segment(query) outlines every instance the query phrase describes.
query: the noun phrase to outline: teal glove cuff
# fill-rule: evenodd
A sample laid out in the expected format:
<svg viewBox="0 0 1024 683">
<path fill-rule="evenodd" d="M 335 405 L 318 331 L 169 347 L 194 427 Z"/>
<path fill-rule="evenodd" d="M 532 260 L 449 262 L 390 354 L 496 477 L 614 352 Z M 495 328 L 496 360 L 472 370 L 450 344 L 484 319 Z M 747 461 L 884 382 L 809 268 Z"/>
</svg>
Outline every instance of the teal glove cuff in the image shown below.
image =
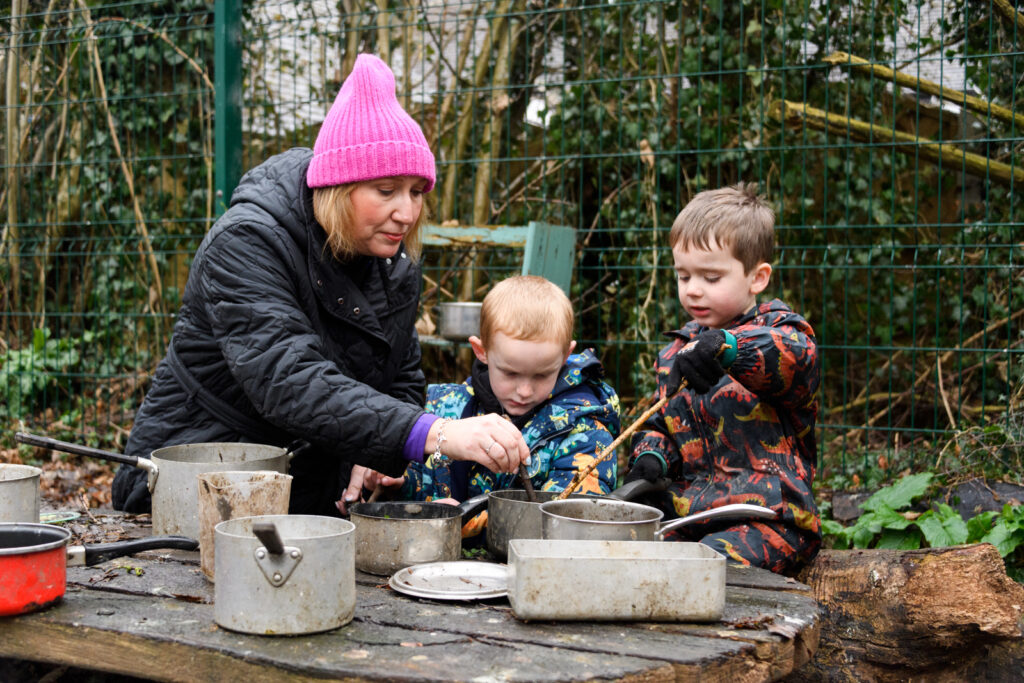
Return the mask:
<svg viewBox="0 0 1024 683">
<path fill-rule="evenodd" d="M 737 355 L 737 341 L 735 336 L 730 332 L 726 330 L 722 330 L 725 336 L 725 342 L 729 348 L 724 351 L 719 361 L 722 367 L 728 369 L 735 360 Z"/>
</svg>

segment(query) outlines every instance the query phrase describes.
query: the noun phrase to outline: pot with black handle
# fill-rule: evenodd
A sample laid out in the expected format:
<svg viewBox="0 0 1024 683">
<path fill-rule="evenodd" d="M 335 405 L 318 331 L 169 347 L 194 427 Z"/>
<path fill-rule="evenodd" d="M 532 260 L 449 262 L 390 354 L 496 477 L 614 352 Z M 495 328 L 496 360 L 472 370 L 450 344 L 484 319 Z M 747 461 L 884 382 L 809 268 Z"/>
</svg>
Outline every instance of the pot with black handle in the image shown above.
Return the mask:
<svg viewBox="0 0 1024 683">
<path fill-rule="evenodd" d="M 68 546 L 72 533 L 63 527 L 36 523 L 0 523 L 0 575 L 3 579 L 3 588 L 0 592 L 0 616 L 10 616 L 43 609 L 60 601 L 66 592 L 66 566 L 91 566 L 114 558 L 154 549 L 171 549 L 196 550 L 199 544 L 195 539 L 178 536 L 161 536 L 104 544 Z"/>
<path fill-rule="evenodd" d="M 130 456 L 40 436 L 19 432 L 14 436 L 18 442 L 58 451 L 126 464 L 146 470 L 148 477 L 147 483 L 152 497 L 152 514 L 153 532 L 157 535 L 182 535 L 194 538 L 199 538 L 197 475 L 211 472 L 268 470 L 286 474 L 292 450 L 270 445 L 230 442 L 217 442 L 174 445 L 153 450 L 150 458 Z"/>
</svg>

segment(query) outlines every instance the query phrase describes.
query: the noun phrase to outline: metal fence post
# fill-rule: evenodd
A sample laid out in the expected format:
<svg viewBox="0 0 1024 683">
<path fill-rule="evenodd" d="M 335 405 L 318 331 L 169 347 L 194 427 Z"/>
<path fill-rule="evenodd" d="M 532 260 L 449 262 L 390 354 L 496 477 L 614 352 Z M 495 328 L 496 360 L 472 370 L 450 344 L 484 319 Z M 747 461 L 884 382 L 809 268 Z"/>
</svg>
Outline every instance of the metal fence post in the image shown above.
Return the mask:
<svg viewBox="0 0 1024 683">
<path fill-rule="evenodd" d="M 226 210 L 232 193 L 241 175 L 242 137 L 241 37 L 242 33 L 241 0 L 215 0 L 215 51 L 214 58 L 215 112 L 214 120 L 216 213 L 220 215 Z"/>
</svg>

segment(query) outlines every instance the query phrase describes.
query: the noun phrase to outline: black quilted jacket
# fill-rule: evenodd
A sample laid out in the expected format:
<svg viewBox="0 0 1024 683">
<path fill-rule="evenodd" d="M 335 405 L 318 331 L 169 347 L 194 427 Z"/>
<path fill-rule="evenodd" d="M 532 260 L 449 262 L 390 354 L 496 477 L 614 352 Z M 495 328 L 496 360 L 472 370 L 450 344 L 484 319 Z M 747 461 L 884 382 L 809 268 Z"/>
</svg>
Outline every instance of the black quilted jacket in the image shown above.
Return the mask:
<svg viewBox="0 0 1024 683">
<path fill-rule="evenodd" d="M 401 250 L 393 259 L 364 258 L 341 264 L 325 248 L 325 232 L 312 215 L 312 193 L 304 181 L 311 150 L 296 148 L 275 156 L 245 174 L 232 197 L 230 207 L 205 237 L 192 264 L 168 354 L 159 365 L 131 433 L 125 452 L 147 458 L 155 448 L 184 443 L 231 441 L 286 445 L 300 439 L 311 445 L 292 460 L 292 513 L 337 514 L 333 504 L 343 491 L 353 462 L 397 477 L 406 469 L 401 450 L 414 422 L 422 413 L 425 385 L 415 324 L 420 290 L 420 268 Z M 151 505 L 143 470 L 123 465 L 113 483 L 113 506 L 130 511 L 147 511 Z"/>
</svg>

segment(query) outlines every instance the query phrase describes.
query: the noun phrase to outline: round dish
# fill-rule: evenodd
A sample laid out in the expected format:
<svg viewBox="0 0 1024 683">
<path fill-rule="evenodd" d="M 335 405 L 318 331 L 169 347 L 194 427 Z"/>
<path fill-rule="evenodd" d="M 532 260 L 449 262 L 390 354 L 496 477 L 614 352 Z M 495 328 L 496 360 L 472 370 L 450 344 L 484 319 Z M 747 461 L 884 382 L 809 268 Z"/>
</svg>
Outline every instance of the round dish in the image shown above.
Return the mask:
<svg viewBox="0 0 1024 683">
<path fill-rule="evenodd" d="M 452 561 L 422 564 L 406 567 L 393 574 L 389 580 L 389 586 L 396 591 L 415 597 L 439 600 L 480 600 L 507 596 L 507 566 L 503 564 L 473 561 Z"/>
</svg>

